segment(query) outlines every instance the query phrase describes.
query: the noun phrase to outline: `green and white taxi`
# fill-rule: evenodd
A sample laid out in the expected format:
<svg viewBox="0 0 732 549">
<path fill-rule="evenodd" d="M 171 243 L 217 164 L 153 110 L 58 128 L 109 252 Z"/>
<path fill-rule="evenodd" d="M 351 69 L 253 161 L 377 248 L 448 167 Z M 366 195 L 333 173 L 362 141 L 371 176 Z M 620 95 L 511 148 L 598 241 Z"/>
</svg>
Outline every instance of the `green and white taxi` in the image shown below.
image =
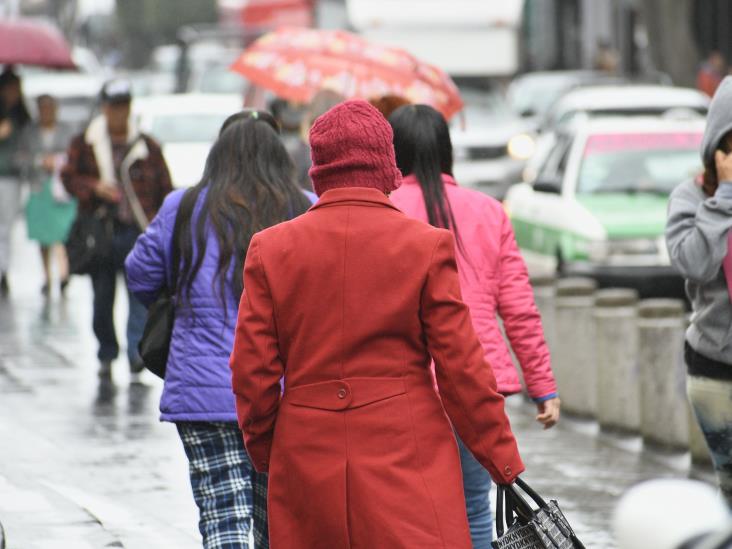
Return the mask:
<svg viewBox="0 0 732 549">
<path fill-rule="evenodd" d="M 531 273 L 540 274 L 555 271 L 561 275 L 581 275 L 593 277 L 603 286 L 635 287 L 645 296 L 683 294 L 681 279 L 671 267 L 663 235 L 670 192 L 684 179 L 697 176 L 702 168 L 699 150 L 704 128 L 703 118 L 668 119 L 657 117 L 614 117 L 610 118 L 579 119 L 556 135 L 553 148 L 539 168 L 533 181 L 520 183 L 510 188 L 505 200 L 505 205 L 514 227 L 518 243 Z"/>
</svg>

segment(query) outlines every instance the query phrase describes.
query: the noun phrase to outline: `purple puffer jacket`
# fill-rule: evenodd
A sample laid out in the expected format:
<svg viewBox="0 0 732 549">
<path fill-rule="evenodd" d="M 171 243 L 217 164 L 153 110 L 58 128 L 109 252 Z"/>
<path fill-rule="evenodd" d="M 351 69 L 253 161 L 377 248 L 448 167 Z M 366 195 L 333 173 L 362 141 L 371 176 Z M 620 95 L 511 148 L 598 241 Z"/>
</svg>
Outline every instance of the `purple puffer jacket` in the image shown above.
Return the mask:
<svg viewBox="0 0 732 549">
<path fill-rule="evenodd" d="M 162 421 L 179 422 L 185 421 L 232 422 L 237 420 L 234 396 L 232 392 L 229 358 L 232 349 L 239 302 L 227 286 L 225 311 L 219 297 L 213 289 L 219 249 L 214 233 L 207 234 L 207 245 L 205 258 L 191 288 L 190 304 L 195 314 L 191 316 L 189 307 L 178 308 L 174 327 L 160 407 Z M 153 303 L 170 279 L 171 245 L 175 219 L 184 191 L 180 190 L 167 195 L 162 207 L 148 228 L 138 239 L 125 264 L 129 289 L 146 305 Z M 194 213 L 194 220 L 199 216 L 205 195 L 204 191 L 199 197 Z M 306 193 L 312 203 L 317 199 L 312 193 Z"/>
</svg>

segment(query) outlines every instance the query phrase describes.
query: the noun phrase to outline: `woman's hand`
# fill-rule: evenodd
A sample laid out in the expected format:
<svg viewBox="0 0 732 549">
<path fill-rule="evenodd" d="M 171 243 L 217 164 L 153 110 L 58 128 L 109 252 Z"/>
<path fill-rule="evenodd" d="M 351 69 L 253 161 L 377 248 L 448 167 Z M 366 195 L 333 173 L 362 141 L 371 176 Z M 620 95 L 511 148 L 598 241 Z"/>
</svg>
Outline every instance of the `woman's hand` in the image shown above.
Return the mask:
<svg viewBox="0 0 732 549">
<path fill-rule="evenodd" d="M 726 154 L 720 150 L 715 151 L 715 164 L 719 183 L 726 182 L 732 182 L 732 153 Z"/>
<path fill-rule="evenodd" d="M 537 405 L 538 415 L 536 416 L 536 420 L 543 425 L 544 429 L 548 429 L 554 426 L 559 421 L 561 402 L 559 398 L 555 397 L 539 403 Z"/>
</svg>

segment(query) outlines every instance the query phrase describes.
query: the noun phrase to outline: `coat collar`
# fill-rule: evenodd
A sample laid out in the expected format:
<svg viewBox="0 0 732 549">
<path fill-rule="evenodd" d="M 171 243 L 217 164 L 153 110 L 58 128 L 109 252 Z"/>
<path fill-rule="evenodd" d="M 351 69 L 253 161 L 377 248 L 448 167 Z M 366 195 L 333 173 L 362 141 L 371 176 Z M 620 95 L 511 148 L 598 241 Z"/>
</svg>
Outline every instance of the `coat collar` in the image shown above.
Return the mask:
<svg viewBox="0 0 732 549">
<path fill-rule="evenodd" d="M 310 209 L 311 211 L 322 207 L 346 205 L 384 206 L 399 211 L 397 207 L 392 203 L 384 193 L 377 189 L 364 187 L 346 187 L 342 188 L 337 188 L 326 191 Z"/>
<path fill-rule="evenodd" d="M 448 174 L 442 173 L 442 180 L 444 184 L 449 185 L 457 186 L 457 182 L 455 181 L 454 177 Z M 419 182 L 414 174 L 407 175 L 403 179 L 403 184 L 411 184 L 418 185 Z"/>
</svg>

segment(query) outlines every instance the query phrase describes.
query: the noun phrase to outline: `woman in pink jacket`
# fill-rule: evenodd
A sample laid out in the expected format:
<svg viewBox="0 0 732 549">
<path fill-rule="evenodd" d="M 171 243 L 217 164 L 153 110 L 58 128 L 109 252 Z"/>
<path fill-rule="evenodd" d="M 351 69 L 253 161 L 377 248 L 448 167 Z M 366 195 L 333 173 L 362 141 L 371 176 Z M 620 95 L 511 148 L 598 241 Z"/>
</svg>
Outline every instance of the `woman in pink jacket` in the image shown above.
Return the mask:
<svg viewBox="0 0 732 549">
<path fill-rule="evenodd" d="M 479 192 L 459 187 L 452 176 L 452 147 L 447 123 L 440 113 L 426 105 L 408 105 L 398 109 L 388 118 L 393 130 L 397 164 L 404 177 L 403 185 L 389 196 L 393 203 L 409 216 L 452 231 L 456 237 L 459 278 L 464 301 L 469 306 L 473 324 L 497 380 L 498 391 L 506 395 L 521 392 L 521 383 L 499 325 L 498 316 L 502 319 L 505 331 L 521 367 L 529 394 L 538 405 L 537 421 L 548 429 L 558 421 L 560 404 L 550 364 L 550 357 L 525 264 L 518 250 L 511 224 L 499 202 Z M 459 440 L 464 488 L 472 541 L 476 549 L 490 548 L 492 529 L 489 501 L 490 477 Z"/>
</svg>

